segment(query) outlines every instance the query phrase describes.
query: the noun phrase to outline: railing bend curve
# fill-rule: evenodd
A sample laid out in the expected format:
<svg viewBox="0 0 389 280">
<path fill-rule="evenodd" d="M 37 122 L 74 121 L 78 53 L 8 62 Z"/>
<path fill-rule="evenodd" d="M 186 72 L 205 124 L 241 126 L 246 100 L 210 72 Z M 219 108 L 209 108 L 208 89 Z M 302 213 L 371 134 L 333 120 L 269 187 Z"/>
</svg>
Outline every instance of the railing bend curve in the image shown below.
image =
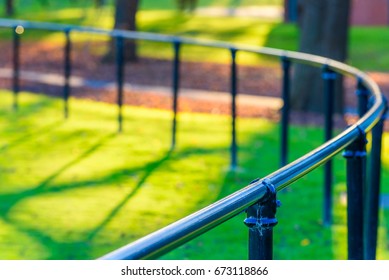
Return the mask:
<svg viewBox="0 0 389 280">
<path fill-rule="evenodd" d="M 122 39 L 145 40 L 172 43 L 178 51 L 180 45 L 187 44 L 216 48 L 229 49 L 233 55 L 238 51 L 256 53 L 280 58 L 284 61 L 306 64 L 317 67 L 324 67 L 329 71 L 356 78 L 360 88 L 369 92 L 373 99 L 371 106 L 367 110 L 367 103 L 361 106 L 366 108 L 360 112 L 360 119 L 341 133 L 307 154 L 263 178 L 254 181 L 242 189 L 172 224 L 102 257 L 100 259 L 154 259 L 196 237 L 244 211 L 248 211 L 248 217 L 245 222 L 250 228 L 262 227 L 260 236 L 250 231 L 250 250 L 249 254 L 251 259 L 267 259 L 272 258 L 272 228 L 277 222 L 275 215 L 277 205 L 276 193 L 281 190 L 319 166 L 327 162 L 335 155 L 345 150 L 344 155 L 347 159 L 348 198 L 356 201 L 352 203 L 354 208 L 348 209 L 349 217 L 348 254 L 350 259 L 375 258 L 376 234 L 376 229 L 364 235 L 364 230 L 369 224 L 377 225 L 377 188 L 379 184 L 380 151 L 380 141 L 382 133 L 383 118 L 386 108 L 386 103 L 376 83 L 363 72 L 349 65 L 323 57 L 302 53 L 269 48 L 262 48 L 243 45 L 155 34 L 117 30 L 108 30 L 95 28 L 23 21 L 7 20 L 1 19 L 0 23 L 2 27 L 14 28 L 20 25 L 25 28 L 56 31 L 62 31 L 69 39 L 69 34 L 75 32 L 99 34 Z M 371 161 L 374 165 L 371 186 L 365 194 L 363 191 L 366 171 L 365 164 L 366 146 L 365 135 L 373 129 L 373 148 Z M 370 220 L 363 220 L 363 214 L 356 214 L 355 209 L 362 211 L 362 201 L 365 197 L 372 197 L 373 202 L 366 207 L 371 215 L 366 215 Z M 358 220 L 350 220 L 350 213 L 358 216 Z M 174 90 L 177 95 L 177 84 Z"/>
</svg>

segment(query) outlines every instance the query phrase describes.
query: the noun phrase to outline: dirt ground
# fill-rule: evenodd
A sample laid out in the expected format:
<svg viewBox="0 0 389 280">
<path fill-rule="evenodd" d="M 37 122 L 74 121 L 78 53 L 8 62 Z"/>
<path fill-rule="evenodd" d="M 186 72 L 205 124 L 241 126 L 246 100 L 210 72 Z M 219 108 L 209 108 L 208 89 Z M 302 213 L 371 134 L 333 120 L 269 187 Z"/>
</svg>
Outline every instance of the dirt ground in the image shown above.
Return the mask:
<svg viewBox="0 0 389 280">
<path fill-rule="evenodd" d="M 224 64 L 197 62 L 182 62 L 180 88 L 208 91 L 217 96 L 218 93 L 229 92 L 230 88 L 230 67 Z M 280 98 L 281 93 L 281 71 L 279 67 L 253 66 L 238 66 L 238 94 L 272 97 Z M 138 62 L 125 65 L 125 82 L 130 84 L 166 88 L 169 92 L 172 81 L 172 62 L 167 60 L 140 58 Z M 34 71 L 41 73 L 55 73 L 59 75 L 63 75 L 63 46 L 43 43 L 22 44 L 20 60 L 21 70 Z M 115 82 L 116 69 L 114 63 L 102 63 L 101 56 L 94 55 L 92 50 L 94 46 L 90 44 L 84 43 L 73 46 L 72 55 L 72 75 L 95 81 Z M 192 98 L 181 96 L 179 100 L 179 111 L 202 112 L 221 114 L 231 114 L 231 103 L 214 98 L 210 99 Z M 155 108 L 172 109 L 171 95 L 149 91 L 125 90 L 124 100 L 125 104 Z M 71 91 L 72 96 L 82 98 L 89 98 L 95 100 L 114 103 L 117 99 L 116 89 L 101 89 L 97 86 L 93 87 L 74 87 Z M 262 104 L 247 104 L 238 106 L 237 114 L 242 117 L 265 117 L 273 119 L 279 119 L 279 108 L 271 108 Z M 21 81 L 21 89 L 36 92 L 45 93 L 58 96 L 62 96 L 62 89 L 57 86 L 49 86 L 44 84 L 27 81 Z M 293 123 L 314 124 L 322 123 L 321 115 L 292 112 L 291 119 Z M 345 78 L 345 107 L 355 107 L 355 79 Z M 0 47 L 3 53 L 0 57 L 0 67 L 12 68 L 12 45 L 7 43 L 0 43 Z M 384 93 L 389 93 L 389 73 L 370 72 L 370 76 L 376 81 Z M 0 78 L 0 88 L 11 88 L 11 79 Z M 336 124 L 342 126 L 346 124 L 342 117 L 336 117 Z"/>
</svg>

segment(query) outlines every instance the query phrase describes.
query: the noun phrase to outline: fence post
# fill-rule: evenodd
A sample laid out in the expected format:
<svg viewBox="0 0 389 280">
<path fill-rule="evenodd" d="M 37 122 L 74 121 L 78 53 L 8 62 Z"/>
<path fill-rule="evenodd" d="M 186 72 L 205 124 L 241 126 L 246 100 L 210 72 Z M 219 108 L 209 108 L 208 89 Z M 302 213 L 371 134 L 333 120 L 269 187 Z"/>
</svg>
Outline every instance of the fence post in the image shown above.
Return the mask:
<svg viewBox="0 0 389 280">
<path fill-rule="evenodd" d="M 237 154 L 238 146 L 237 148 L 236 123 L 236 107 L 237 85 L 237 71 L 236 58 L 237 50 L 233 48 L 231 50 L 230 48 L 231 56 L 231 82 L 231 94 L 232 100 L 231 105 L 232 129 L 231 134 L 232 132 L 231 149 L 231 164 L 230 169 L 235 171 L 238 165 Z"/>
<path fill-rule="evenodd" d="M 69 105 L 68 105 L 70 93 L 70 86 L 71 64 L 71 41 L 70 34 L 71 30 L 72 29 L 68 28 L 64 30 L 65 38 L 64 59 L 64 85 L 63 89 L 64 109 L 64 115 L 65 119 L 68 118 L 69 114 Z"/>
<path fill-rule="evenodd" d="M 365 133 L 360 129 L 360 135 L 355 141 L 348 146 L 343 154 L 347 161 L 347 216 L 348 238 L 348 258 L 351 260 L 361 260 L 364 256 L 363 252 L 364 248 L 363 243 L 363 191 L 365 187 L 366 171 L 366 140 Z"/>
<path fill-rule="evenodd" d="M 347 161 L 347 215 L 348 237 L 348 258 L 351 260 L 359 260 L 364 259 L 364 200 L 364 192 L 366 188 L 366 144 L 367 142 L 365 132 L 359 128 L 359 137 L 352 143 L 348 146 L 343 154 Z M 367 111 L 368 92 L 359 78 L 358 81 L 357 87 L 358 105 L 358 113 L 361 118 Z"/>
<path fill-rule="evenodd" d="M 247 217 L 244 221 L 245 225 L 249 228 L 249 240 L 248 249 L 249 260 L 273 260 L 273 229 L 277 224 L 278 222 L 275 216 L 277 207 L 281 206 L 280 203 L 276 198 L 276 189 L 271 183 L 263 182 L 267 188 L 267 194 L 261 201 L 247 209 Z"/>
<path fill-rule="evenodd" d="M 368 108 L 368 101 L 370 93 L 368 89 L 364 86 L 363 81 L 359 78 L 358 77 L 357 84 L 357 88 L 356 93 L 358 100 L 358 113 L 359 117 L 361 117 L 367 112 Z"/>
<path fill-rule="evenodd" d="M 333 130 L 334 89 L 336 76 L 337 74 L 328 67 L 328 65 L 324 65 L 323 70 L 322 77 L 324 81 L 324 104 L 325 126 L 324 132 L 325 130 L 324 140 L 327 141 L 332 138 Z M 330 225 L 332 222 L 332 178 L 333 174 L 332 169 L 332 160 L 329 160 L 324 166 L 324 196 L 323 219 L 324 225 Z"/>
<path fill-rule="evenodd" d="M 382 138 L 384 126 L 384 115 L 372 130 L 372 139 L 370 161 L 369 177 L 368 181 L 370 186 L 366 194 L 366 205 L 365 212 L 366 210 L 365 221 L 365 259 L 370 260 L 376 259 L 377 237 L 378 233 L 379 211 L 380 184 L 381 182 L 381 164 Z"/>
<path fill-rule="evenodd" d="M 117 89 L 117 94 L 118 116 L 118 132 L 122 132 L 123 130 L 123 116 L 122 112 L 123 102 L 123 91 L 124 63 L 124 38 L 120 36 L 116 36 L 116 67 Z"/>
<path fill-rule="evenodd" d="M 282 57 L 283 80 L 282 81 L 282 94 L 283 104 L 281 118 L 281 147 L 280 168 L 286 165 L 288 161 L 288 138 L 289 122 L 290 100 L 290 69 L 291 61 L 286 57 Z"/>
<path fill-rule="evenodd" d="M 176 144 L 177 124 L 178 102 L 178 98 L 180 79 L 180 52 L 181 42 L 177 41 L 174 41 L 173 44 L 174 53 L 173 68 L 172 77 L 173 81 L 172 85 L 173 97 L 173 114 L 172 133 L 172 137 L 171 150 L 175 149 Z"/>
<path fill-rule="evenodd" d="M 19 81 L 20 67 L 20 34 L 17 32 L 18 26 L 14 26 L 12 30 L 13 30 L 13 106 L 14 110 L 18 110 L 18 97 L 20 89 Z"/>
</svg>

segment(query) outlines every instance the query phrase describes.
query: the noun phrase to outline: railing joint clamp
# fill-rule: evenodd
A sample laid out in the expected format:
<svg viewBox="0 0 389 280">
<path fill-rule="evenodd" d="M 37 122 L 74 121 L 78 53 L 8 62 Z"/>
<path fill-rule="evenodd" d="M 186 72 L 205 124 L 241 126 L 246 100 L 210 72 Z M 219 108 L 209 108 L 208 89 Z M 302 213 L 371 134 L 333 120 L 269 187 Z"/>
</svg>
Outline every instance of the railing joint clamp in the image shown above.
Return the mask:
<svg viewBox="0 0 389 280">
<path fill-rule="evenodd" d="M 230 48 L 231 56 L 234 60 L 236 57 L 236 53 L 237 55 L 238 49 L 236 47 L 232 47 Z"/>
<path fill-rule="evenodd" d="M 348 150 L 344 151 L 342 155 L 343 155 L 344 158 L 362 158 L 366 157 L 367 154 L 366 151 L 353 151 Z"/>
<path fill-rule="evenodd" d="M 64 32 L 66 36 L 69 36 L 71 31 L 72 31 L 72 28 L 71 27 L 67 27 L 63 29 Z"/>
<path fill-rule="evenodd" d="M 364 144 L 367 144 L 368 142 L 365 131 L 358 125 L 357 124 L 357 128 L 360 135 L 359 138 L 360 136 L 361 142 L 362 140 Z"/>
<path fill-rule="evenodd" d="M 267 191 L 264 197 L 258 201 L 257 211 L 255 216 L 250 216 L 244 220 L 245 225 L 251 229 L 258 229 L 262 230 L 266 229 L 270 229 L 277 225 L 278 221 L 275 216 L 277 208 L 281 206 L 280 201 L 276 199 L 276 190 L 273 184 L 267 178 L 261 182 L 266 187 Z M 258 182 L 260 180 L 256 179 L 252 183 Z"/>
<path fill-rule="evenodd" d="M 365 85 L 364 86 L 363 79 L 360 77 L 358 77 L 357 80 L 357 88 L 356 92 L 355 92 L 357 96 L 363 95 L 367 95 L 366 96 L 370 95 L 370 92 Z"/>
<path fill-rule="evenodd" d="M 328 65 L 324 65 L 322 74 L 322 78 L 325 80 L 335 80 L 337 76 L 337 73 L 330 69 Z"/>
<path fill-rule="evenodd" d="M 350 144 L 342 154 L 344 158 L 363 158 L 367 156 L 366 147 L 367 140 L 366 133 L 359 127 L 361 126 L 357 126 L 358 132 L 359 132 L 359 136 L 354 142 Z"/>
<path fill-rule="evenodd" d="M 322 77 L 323 79 L 328 80 L 335 80 L 337 76 L 338 75 L 334 72 L 332 71 L 325 71 L 327 72 L 323 72 Z"/>
<path fill-rule="evenodd" d="M 358 96 L 368 96 L 370 95 L 370 91 L 364 87 L 362 88 L 358 88 L 355 93 Z"/>
<path fill-rule="evenodd" d="M 173 43 L 175 49 L 176 47 L 176 49 L 180 48 L 180 47 L 182 43 L 178 38 L 175 38 L 172 43 Z"/>
<path fill-rule="evenodd" d="M 282 56 L 281 58 L 282 66 L 283 70 L 288 70 L 291 64 L 291 63 L 290 59 L 286 56 Z"/>
</svg>

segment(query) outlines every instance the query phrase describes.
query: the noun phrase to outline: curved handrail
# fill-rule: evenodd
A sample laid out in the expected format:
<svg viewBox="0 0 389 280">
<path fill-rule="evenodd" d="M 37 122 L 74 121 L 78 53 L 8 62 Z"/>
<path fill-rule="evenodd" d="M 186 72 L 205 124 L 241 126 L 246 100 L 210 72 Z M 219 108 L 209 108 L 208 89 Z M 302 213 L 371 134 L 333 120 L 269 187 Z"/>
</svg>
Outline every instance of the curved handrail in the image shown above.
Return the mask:
<svg viewBox="0 0 389 280">
<path fill-rule="evenodd" d="M 26 28 L 68 32 L 72 31 L 79 32 L 99 34 L 130 39 L 145 40 L 173 43 L 179 43 L 234 50 L 244 51 L 276 57 L 283 57 L 296 62 L 314 66 L 326 66 L 333 71 L 360 79 L 374 97 L 374 102 L 369 110 L 354 124 L 334 138 L 282 168 L 230 195 L 172 224 L 102 257 L 101 259 L 150 259 L 158 257 L 222 223 L 245 210 L 250 206 L 265 198 L 271 188 L 279 191 L 327 161 L 365 133 L 369 132 L 380 120 L 385 111 L 386 105 L 382 95 L 377 84 L 363 72 L 349 65 L 323 57 L 309 54 L 263 47 L 254 47 L 243 45 L 157 34 L 116 30 L 110 30 L 95 28 L 16 20 L 8 20 L 0 19 L 0 26 L 12 28 L 21 25 Z"/>
</svg>

